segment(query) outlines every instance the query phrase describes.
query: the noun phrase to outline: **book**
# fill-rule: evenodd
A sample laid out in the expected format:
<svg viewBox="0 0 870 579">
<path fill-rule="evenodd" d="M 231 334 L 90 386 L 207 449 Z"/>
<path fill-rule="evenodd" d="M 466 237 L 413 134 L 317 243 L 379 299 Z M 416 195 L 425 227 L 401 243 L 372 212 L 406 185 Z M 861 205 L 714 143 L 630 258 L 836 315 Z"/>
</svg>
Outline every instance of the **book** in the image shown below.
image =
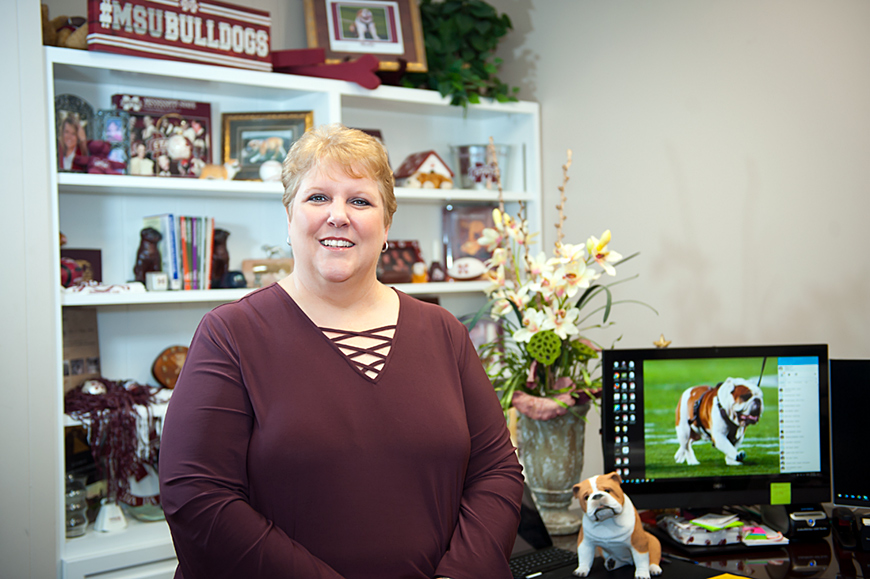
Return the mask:
<svg viewBox="0 0 870 579">
<path fill-rule="evenodd" d="M 766 525 L 759 524 L 757 525 L 748 525 L 743 527 L 741 534 L 741 539 L 744 544 L 749 545 L 759 545 L 788 544 L 790 540 L 780 532 L 774 530 Z"/>
<path fill-rule="evenodd" d="M 180 233 L 181 274 L 182 274 L 183 285 L 182 286 L 184 290 L 192 290 L 192 276 L 190 268 L 190 252 L 191 248 L 190 237 L 190 225 L 189 218 L 185 216 L 179 216 L 178 226 Z"/>
<path fill-rule="evenodd" d="M 181 289 L 181 282 L 179 274 L 177 250 L 176 227 L 176 221 L 172 213 L 168 213 L 162 214 L 154 215 L 143 218 L 143 228 L 151 227 L 160 232 L 162 238 L 158 245 L 158 248 L 161 254 L 161 267 L 163 272 L 167 273 L 169 280 L 169 290 L 176 290 Z"/>
<path fill-rule="evenodd" d="M 212 263 L 214 244 L 214 217 L 206 217 L 205 234 L 205 257 L 203 261 L 204 269 L 204 289 L 211 289 L 211 281 Z"/>
<path fill-rule="evenodd" d="M 739 519 L 738 515 L 727 515 L 707 514 L 691 520 L 692 524 L 697 525 L 711 532 L 733 527 L 742 527 L 743 523 Z"/>
</svg>

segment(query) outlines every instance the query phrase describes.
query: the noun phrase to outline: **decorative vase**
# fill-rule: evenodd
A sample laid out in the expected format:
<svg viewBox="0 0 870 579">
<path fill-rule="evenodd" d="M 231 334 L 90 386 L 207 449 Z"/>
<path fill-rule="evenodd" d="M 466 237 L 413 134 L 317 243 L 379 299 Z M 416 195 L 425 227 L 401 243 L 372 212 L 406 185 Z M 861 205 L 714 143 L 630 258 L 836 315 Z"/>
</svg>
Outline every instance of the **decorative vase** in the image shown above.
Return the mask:
<svg viewBox="0 0 870 579">
<path fill-rule="evenodd" d="M 585 417 L 592 403 L 572 407 L 566 414 L 547 420 L 532 419 L 520 413 L 518 419 L 517 431 L 520 455 L 524 468 L 525 478 L 534 496 L 537 505 L 546 526 L 551 535 L 567 535 L 579 532 L 581 521 L 578 516 L 568 511 L 573 499 L 572 487 L 579 482 L 584 462 L 584 449 L 586 422 Z"/>
</svg>

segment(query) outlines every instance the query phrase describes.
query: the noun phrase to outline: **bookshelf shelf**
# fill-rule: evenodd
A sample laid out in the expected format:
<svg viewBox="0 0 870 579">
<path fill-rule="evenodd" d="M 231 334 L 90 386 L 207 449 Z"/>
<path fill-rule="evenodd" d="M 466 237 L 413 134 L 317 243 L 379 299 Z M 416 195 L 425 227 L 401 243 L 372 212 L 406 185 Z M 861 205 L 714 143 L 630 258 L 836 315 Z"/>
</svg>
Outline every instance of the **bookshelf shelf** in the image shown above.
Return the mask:
<svg viewBox="0 0 870 579">
<path fill-rule="evenodd" d="M 134 293 L 94 293 L 66 292 L 62 294 L 62 305 L 70 307 L 76 306 L 85 307 L 124 306 L 195 303 L 210 304 L 226 303 L 240 298 L 254 290 L 250 288 L 235 289 L 192 290 L 182 291 L 150 291 Z M 409 295 L 422 296 L 431 295 L 435 296 L 457 294 L 480 294 L 489 283 L 485 281 L 463 281 L 461 282 L 439 282 L 412 284 L 394 284 L 393 287 Z"/>
<path fill-rule="evenodd" d="M 113 175 L 70 173 L 58 173 L 58 188 L 60 193 L 92 195 L 135 196 L 199 196 L 211 198 L 222 197 L 241 199 L 261 198 L 280 200 L 283 192 L 282 184 L 274 182 L 270 183 L 254 181 L 233 181 L 147 177 L 127 175 Z M 437 202 L 474 202 L 491 203 L 497 201 L 497 191 L 462 189 L 428 189 L 396 188 L 395 193 L 398 201 L 430 203 Z M 525 192 L 505 191 L 503 195 L 506 202 L 533 201 L 533 196 Z"/>
</svg>

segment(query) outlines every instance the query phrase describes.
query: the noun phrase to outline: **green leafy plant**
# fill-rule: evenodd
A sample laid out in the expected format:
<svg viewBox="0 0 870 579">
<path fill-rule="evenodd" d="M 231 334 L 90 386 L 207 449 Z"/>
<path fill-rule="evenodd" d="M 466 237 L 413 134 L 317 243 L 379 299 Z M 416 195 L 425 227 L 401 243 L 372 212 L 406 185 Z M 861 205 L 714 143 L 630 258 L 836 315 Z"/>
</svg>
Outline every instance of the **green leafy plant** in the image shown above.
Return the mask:
<svg viewBox="0 0 870 579">
<path fill-rule="evenodd" d="M 498 102 L 514 102 L 519 89 L 510 87 L 496 76 L 503 59 L 493 56 L 499 41 L 513 27 L 510 18 L 505 14 L 499 15 L 493 7 L 481 0 L 449 0 L 438 2 L 431 0 L 420 0 L 420 9 L 426 49 L 428 73 L 408 73 L 402 79 L 403 85 L 415 88 L 427 88 L 439 91 L 442 96 L 450 97 L 452 105 L 466 107 L 470 103 L 475 104 L 480 102 L 481 97 L 492 99 Z"/>
</svg>

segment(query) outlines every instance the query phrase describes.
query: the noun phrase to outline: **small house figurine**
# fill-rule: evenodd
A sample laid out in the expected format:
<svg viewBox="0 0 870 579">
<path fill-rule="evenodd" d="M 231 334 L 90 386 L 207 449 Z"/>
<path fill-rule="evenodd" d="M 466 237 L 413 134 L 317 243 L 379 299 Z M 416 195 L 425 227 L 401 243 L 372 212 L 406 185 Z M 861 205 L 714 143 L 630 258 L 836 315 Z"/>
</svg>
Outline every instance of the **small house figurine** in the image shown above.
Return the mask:
<svg viewBox="0 0 870 579">
<path fill-rule="evenodd" d="M 452 189 L 454 173 L 434 150 L 429 150 L 412 154 L 405 159 L 395 173 L 396 186 L 408 188 L 423 188 Z"/>
</svg>

